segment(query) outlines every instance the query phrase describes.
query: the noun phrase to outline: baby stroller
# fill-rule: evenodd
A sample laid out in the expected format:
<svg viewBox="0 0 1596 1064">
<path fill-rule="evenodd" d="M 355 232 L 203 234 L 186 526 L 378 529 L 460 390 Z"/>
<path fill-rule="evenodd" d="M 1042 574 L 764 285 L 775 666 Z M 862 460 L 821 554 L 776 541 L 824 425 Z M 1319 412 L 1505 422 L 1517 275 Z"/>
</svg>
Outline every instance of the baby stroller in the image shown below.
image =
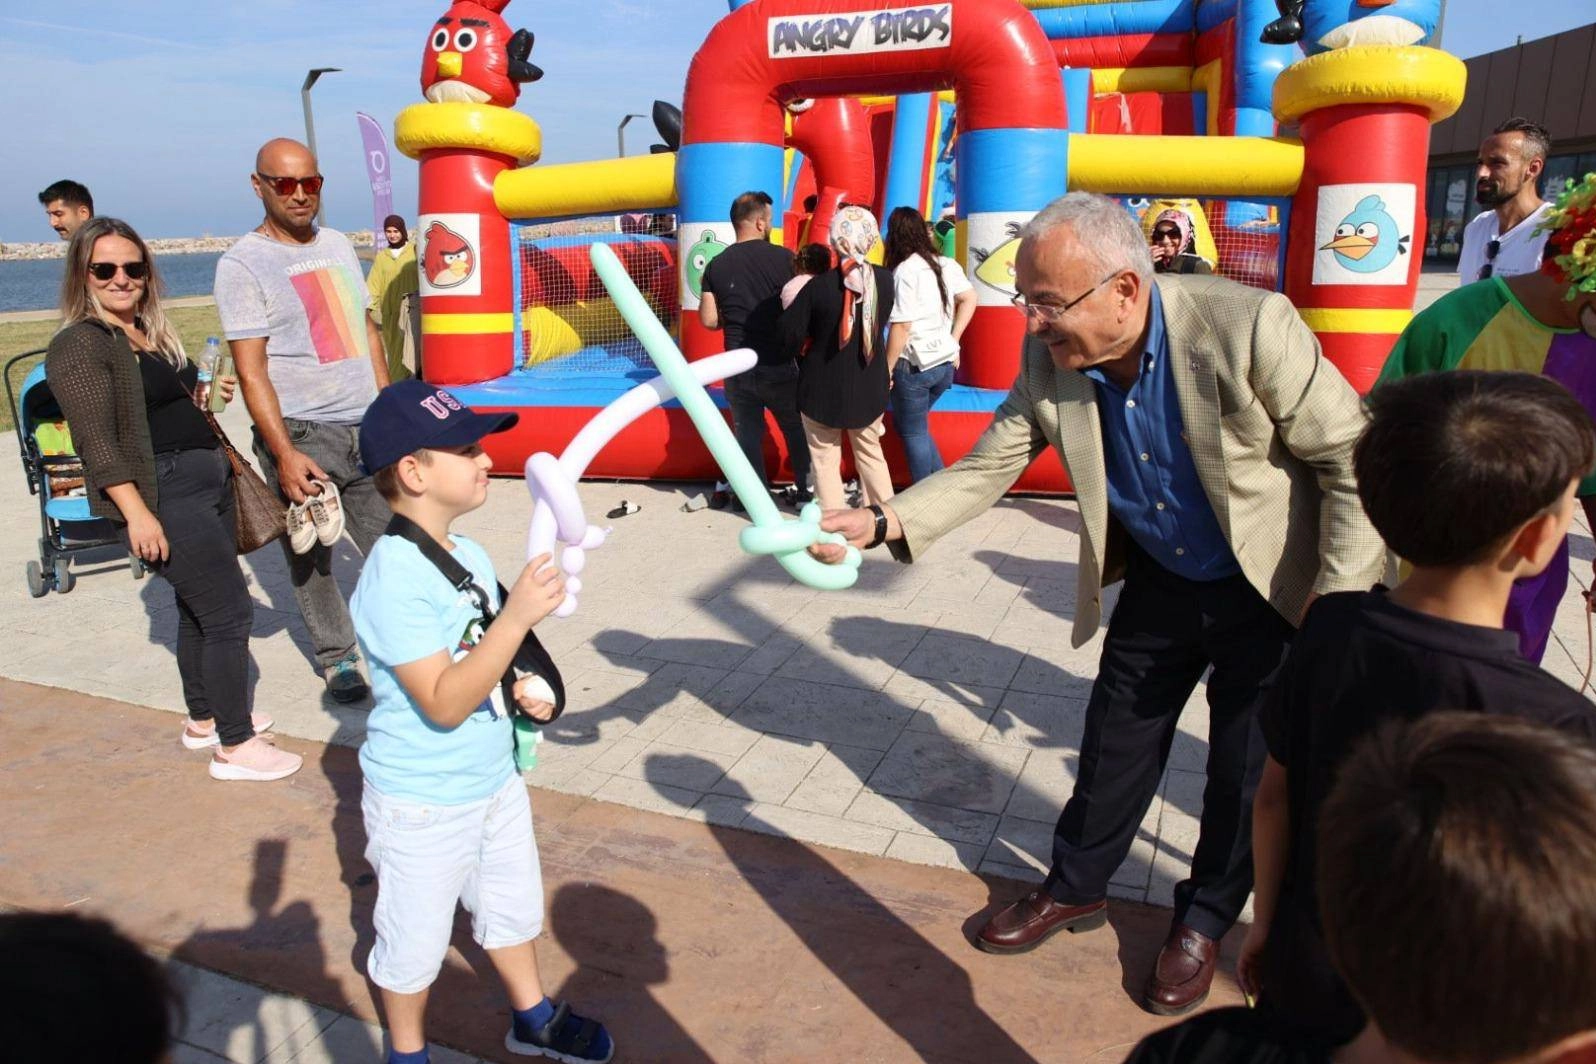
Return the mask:
<svg viewBox="0 0 1596 1064">
<path fill-rule="evenodd" d="M 42 361 L 28 372 L 23 382 L 19 398 L 12 385 L 13 369 L 19 362 L 45 354 L 41 349 L 14 356 L 4 367 L 5 387 L 13 415 L 30 492 L 39 497 L 41 528 L 38 560 L 26 563 L 26 580 L 32 597 L 42 597 L 53 589 L 65 595 L 75 586 L 75 575 L 69 566 L 77 555 L 125 545 L 111 522 L 91 514 L 85 488 L 82 462 L 73 451 L 70 434 L 60 408 L 47 385 Z M 146 569 L 137 558 L 132 559 L 133 578 L 141 580 Z"/>
</svg>

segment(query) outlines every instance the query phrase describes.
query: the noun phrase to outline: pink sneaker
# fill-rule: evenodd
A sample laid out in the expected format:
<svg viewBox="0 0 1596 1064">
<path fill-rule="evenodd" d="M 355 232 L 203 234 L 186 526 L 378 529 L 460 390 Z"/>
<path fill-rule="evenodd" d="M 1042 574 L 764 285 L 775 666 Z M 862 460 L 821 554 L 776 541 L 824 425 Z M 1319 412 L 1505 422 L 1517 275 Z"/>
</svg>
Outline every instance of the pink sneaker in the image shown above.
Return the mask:
<svg viewBox="0 0 1596 1064">
<path fill-rule="evenodd" d="M 216 746 L 219 742 L 218 735 L 214 721 L 209 722 L 210 726 L 204 729 L 197 728 L 197 722 L 190 720 L 185 724 L 181 738 L 182 745 L 188 750 L 198 750 Z M 263 713 L 256 712 L 251 714 L 252 727 L 257 736 L 268 731 L 275 722 L 271 717 Z"/>
<path fill-rule="evenodd" d="M 302 767 L 303 760 L 301 756 L 277 749 L 274 745 L 257 735 L 228 753 L 218 747 L 210 763 L 209 770 L 211 777 L 218 780 L 273 781 L 292 775 Z"/>
</svg>

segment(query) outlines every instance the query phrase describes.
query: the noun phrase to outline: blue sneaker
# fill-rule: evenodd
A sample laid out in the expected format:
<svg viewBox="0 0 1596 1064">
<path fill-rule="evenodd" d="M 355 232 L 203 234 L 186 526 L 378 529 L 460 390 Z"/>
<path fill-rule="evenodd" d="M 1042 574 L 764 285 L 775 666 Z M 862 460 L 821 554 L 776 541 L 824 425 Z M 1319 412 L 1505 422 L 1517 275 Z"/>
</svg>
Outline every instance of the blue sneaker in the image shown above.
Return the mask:
<svg viewBox="0 0 1596 1064">
<path fill-rule="evenodd" d="M 368 697 L 370 692 L 369 686 L 361 670 L 358 655 L 352 653 L 324 671 L 327 690 L 334 700 L 341 703 L 349 703 L 359 701 Z"/>
</svg>

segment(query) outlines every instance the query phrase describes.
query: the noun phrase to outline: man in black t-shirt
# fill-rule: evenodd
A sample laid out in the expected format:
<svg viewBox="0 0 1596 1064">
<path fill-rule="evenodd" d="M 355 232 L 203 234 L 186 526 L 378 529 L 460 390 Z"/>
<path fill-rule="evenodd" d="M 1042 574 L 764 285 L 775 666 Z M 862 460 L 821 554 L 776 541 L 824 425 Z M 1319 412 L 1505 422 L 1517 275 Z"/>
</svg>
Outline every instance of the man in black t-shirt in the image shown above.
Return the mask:
<svg viewBox="0 0 1596 1064">
<path fill-rule="evenodd" d="M 794 275 L 793 254 L 769 242 L 773 210 L 771 197 L 763 192 L 745 192 L 734 200 L 730 211 L 736 241 L 709 261 L 703 275 L 699 317 L 706 328 L 725 332 L 725 350 L 750 347 L 758 354 L 758 364 L 749 371 L 727 379 L 724 386 L 738 444 L 764 483 L 770 483 L 764 457 L 765 409 L 772 411 L 786 441 L 798 500 L 807 502 L 810 456 L 797 406 L 798 366 L 784 353 L 777 326 L 781 313 L 780 291 Z"/>
<path fill-rule="evenodd" d="M 1512 581 L 1544 570 L 1562 542 L 1573 512 L 1573 489 L 1596 459 L 1591 421 L 1577 400 L 1553 380 L 1522 373 L 1455 372 L 1413 378 L 1380 387 L 1370 398 L 1372 419 L 1354 452 L 1359 494 L 1370 520 L 1393 550 L 1413 566 L 1409 577 L 1394 589 L 1325 595 L 1310 610 L 1259 719 L 1269 755 L 1254 803 L 1255 920 L 1238 961 L 1238 978 L 1283 1025 L 1333 1046 L 1349 1040 L 1364 1025 L 1361 1011 L 1330 964 L 1320 924 L 1314 876 L 1317 815 L 1350 748 L 1384 721 L 1452 709 L 1525 717 L 1596 742 L 1596 706 L 1519 655 L 1517 637 L 1501 626 Z"/>
<path fill-rule="evenodd" d="M 1464 1061 L 1497 1064 L 1573 1064 L 1596 1057 L 1596 999 L 1588 985 L 1596 964 L 1596 748 L 1536 723 L 1488 713 L 1436 712 L 1409 723 L 1389 721 L 1353 747 L 1319 808 L 1317 883 L 1329 953 L 1370 1020 L 1346 1048 L 1334 1049 L 1286 1029 L 1265 1009 L 1227 1008 L 1204 1013 L 1148 1037 L 1127 1057 L 1127 1064 L 1415 1064 Z"/>
</svg>

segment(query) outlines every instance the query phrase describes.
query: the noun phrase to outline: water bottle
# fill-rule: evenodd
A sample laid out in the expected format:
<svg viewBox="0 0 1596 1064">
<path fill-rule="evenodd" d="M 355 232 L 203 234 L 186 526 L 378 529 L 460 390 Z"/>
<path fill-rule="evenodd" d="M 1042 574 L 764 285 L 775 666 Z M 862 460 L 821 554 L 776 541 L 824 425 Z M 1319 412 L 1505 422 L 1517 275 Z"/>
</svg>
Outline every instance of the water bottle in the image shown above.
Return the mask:
<svg viewBox="0 0 1596 1064">
<path fill-rule="evenodd" d="M 197 361 L 197 381 L 194 391 L 194 403 L 202 410 L 208 410 L 213 381 L 221 358 L 220 340 L 214 336 L 207 338 L 205 350 Z"/>
</svg>

